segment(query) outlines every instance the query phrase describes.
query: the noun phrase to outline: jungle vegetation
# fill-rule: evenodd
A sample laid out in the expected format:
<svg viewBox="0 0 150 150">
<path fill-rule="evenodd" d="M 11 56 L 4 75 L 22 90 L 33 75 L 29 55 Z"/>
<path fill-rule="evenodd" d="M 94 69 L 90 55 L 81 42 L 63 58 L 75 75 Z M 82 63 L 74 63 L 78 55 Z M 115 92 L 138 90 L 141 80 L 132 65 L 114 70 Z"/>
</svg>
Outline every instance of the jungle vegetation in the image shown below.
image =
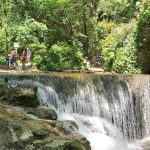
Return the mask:
<svg viewBox="0 0 150 150">
<path fill-rule="evenodd" d="M 114 70 L 118 73 L 150 73 L 150 0 L 0 0 L 0 64 L 6 64 L 4 54 L 14 49 L 13 44 L 17 41 L 20 46 L 17 52 L 21 53 L 25 48 L 29 47 L 32 51 L 32 65 L 37 67 L 42 70 L 53 70 L 76 69 L 81 69 L 85 67 L 83 64 L 83 59 L 86 58 L 92 63 L 92 56 L 95 54 L 103 57 L 104 61 L 103 65 L 104 69 L 110 71 Z"/>
</svg>

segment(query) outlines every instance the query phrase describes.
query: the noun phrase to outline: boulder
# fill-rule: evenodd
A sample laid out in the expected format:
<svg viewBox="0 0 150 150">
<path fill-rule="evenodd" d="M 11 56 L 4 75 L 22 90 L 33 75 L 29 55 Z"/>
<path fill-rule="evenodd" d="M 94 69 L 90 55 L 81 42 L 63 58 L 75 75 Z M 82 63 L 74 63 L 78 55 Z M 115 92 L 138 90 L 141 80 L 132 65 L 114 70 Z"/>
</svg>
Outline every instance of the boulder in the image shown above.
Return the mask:
<svg viewBox="0 0 150 150">
<path fill-rule="evenodd" d="M 78 125 L 73 121 L 68 120 L 66 121 L 57 121 L 55 125 L 55 126 L 65 133 L 66 134 L 70 134 L 76 132 L 77 132 L 78 128 Z"/>
<path fill-rule="evenodd" d="M 28 114 L 31 114 L 37 116 L 38 118 L 52 120 L 57 120 L 58 117 L 57 114 L 53 109 L 49 108 L 39 108 L 41 107 L 36 108 L 28 107 L 23 107 L 25 108 L 21 108 Z"/>
<path fill-rule="evenodd" d="M 75 123 L 70 121 L 65 121 L 63 126 L 63 122 L 52 121 L 40 120 L 35 120 L 26 115 L 21 109 L 16 109 L 16 107 L 10 106 L 0 105 L 0 148 L 3 149 L 20 150 L 18 149 L 25 150 L 41 149 L 44 150 L 91 150 L 89 142 L 83 137 L 75 134 L 74 135 L 72 131 L 77 131 L 77 127 Z M 64 127 L 68 132 L 68 128 L 71 128 L 70 135 L 69 132 L 64 133 Z"/>
<path fill-rule="evenodd" d="M 0 102 L 6 104 L 18 106 L 32 107 L 36 107 L 40 104 L 39 103 L 37 96 L 37 87 L 33 85 L 34 86 L 21 85 L 21 84 L 14 87 L 8 84 L 0 84 Z"/>
</svg>

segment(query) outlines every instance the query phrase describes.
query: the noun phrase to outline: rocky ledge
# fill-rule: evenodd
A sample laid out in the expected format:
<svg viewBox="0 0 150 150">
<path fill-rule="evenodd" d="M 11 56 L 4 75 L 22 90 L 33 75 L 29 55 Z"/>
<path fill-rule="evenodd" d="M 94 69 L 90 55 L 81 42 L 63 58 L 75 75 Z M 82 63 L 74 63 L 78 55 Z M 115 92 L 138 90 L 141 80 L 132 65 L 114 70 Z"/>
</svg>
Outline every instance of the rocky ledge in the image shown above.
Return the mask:
<svg viewBox="0 0 150 150">
<path fill-rule="evenodd" d="M 16 107 L 3 105 L 0 105 L 0 145 L 1 149 L 3 149 L 8 150 L 6 149 L 16 150 L 20 149 L 25 150 L 38 150 L 36 149 L 43 150 L 90 150 L 90 147 L 88 141 L 83 137 L 79 135 L 74 136 L 72 131 L 67 132 L 67 135 L 62 129 L 63 124 L 61 125 L 56 121 L 49 121 L 38 119 L 33 119 L 22 111 L 22 109 Z"/>
<path fill-rule="evenodd" d="M 0 149 L 9 150 L 67 150 L 91 150 L 89 142 L 82 135 L 78 134 L 78 127 L 76 123 L 72 121 L 58 121 L 56 112 L 52 109 L 48 108 L 40 108 L 37 96 L 37 90 L 36 86 L 29 86 L 24 85 L 10 86 L 6 83 L 0 83 L 0 140 Z"/>
<path fill-rule="evenodd" d="M 4 104 L 8 104 L 16 106 L 34 107 L 36 107 L 40 104 L 39 103 L 37 96 L 37 87 L 33 85 L 31 86 L 32 85 L 27 85 L 19 84 L 16 86 L 14 82 L 12 85 L 5 83 L 6 84 L 0 83 L 0 102 Z"/>
</svg>

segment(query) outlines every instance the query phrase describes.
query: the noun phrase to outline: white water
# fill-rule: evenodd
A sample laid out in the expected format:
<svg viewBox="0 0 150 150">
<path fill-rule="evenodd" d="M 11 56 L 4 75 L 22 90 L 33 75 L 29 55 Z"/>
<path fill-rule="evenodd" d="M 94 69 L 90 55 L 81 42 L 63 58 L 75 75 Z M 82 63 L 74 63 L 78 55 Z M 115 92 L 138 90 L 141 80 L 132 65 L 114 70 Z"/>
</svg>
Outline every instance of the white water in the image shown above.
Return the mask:
<svg viewBox="0 0 150 150">
<path fill-rule="evenodd" d="M 142 150 L 142 147 L 141 149 L 140 145 L 132 143 L 130 145 L 127 140 L 123 138 L 122 134 L 121 133 L 114 125 L 103 119 L 96 117 L 86 116 L 75 114 L 62 114 L 62 113 L 58 115 L 60 120 L 71 120 L 77 123 L 79 127 L 79 132 L 87 138 L 90 142 L 90 143 L 92 150 Z"/>
<path fill-rule="evenodd" d="M 51 87 L 47 87 L 42 84 L 38 83 L 35 83 L 39 86 L 38 91 L 38 96 L 42 106 L 44 105 L 50 107 L 51 107 L 57 111 L 59 118 L 59 120 L 71 120 L 77 123 L 79 128 L 79 132 L 89 140 L 92 150 L 143 150 L 140 146 L 140 142 L 130 143 L 129 142 L 126 137 L 122 134 L 121 130 L 115 125 L 119 124 L 116 119 L 116 124 L 114 124 L 110 121 L 109 120 L 108 121 L 110 112 L 109 111 L 108 103 L 102 95 L 101 94 L 101 99 L 102 103 L 100 108 L 99 107 L 98 101 L 96 99 L 97 96 L 94 95 L 94 90 L 93 92 L 90 88 L 90 91 L 88 91 L 90 95 L 89 95 L 92 100 L 87 104 L 84 99 L 85 99 L 85 95 L 84 90 L 88 90 L 86 89 L 82 89 L 81 88 L 80 93 L 78 93 L 72 97 L 66 98 L 70 100 L 71 101 L 65 104 L 63 100 L 59 99 L 59 96 L 55 90 Z M 120 107 L 116 105 L 115 111 L 119 110 L 118 111 L 115 117 L 120 117 L 119 114 L 123 117 L 123 113 L 129 113 L 125 110 L 124 106 L 126 106 L 128 102 L 126 101 L 123 89 L 120 86 L 119 91 L 119 95 L 122 100 Z M 132 131 L 132 128 L 133 124 L 129 124 L 124 119 L 124 132 L 126 136 L 127 132 L 131 134 L 135 134 L 136 133 Z M 99 109 L 102 109 L 106 112 L 104 116 L 106 117 L 106 119 L 98 116 L 99 114 Z M 130 111 L 129 114 L 132 120 L 133 115 L 132 110 Z M 131 100 L 130 91 L 127 96 L 128 100 Z M 74 112 L 73 109 L 77 109 L 79 113 Z M 78 109 L 81 105 L 85 109 Z M 127 126 L 129 126 L 129 131 L 127 131 Z M 92 114 L 91 116 L 87 115 L 87 113 Z M 134 117 L 132 122 L 133 123 L 134 123 Z M 83 113 L 84 115 L 81 114 Z"/>
<path fill-rule="evenodd" d="M 108 81 L 108 84 L 103 81 L 99 81 L 97 86 L 94 85 L 91 80 L 87 82 L 85 86 L 77 84 L 77 90 L 73 93 L 67 95 L 62 92 L 58 93 L 57 89 L 50 85 L 46 86 L 37 81 L 32 83 L 38 86 L 38 96 L 41 106 L 45 106 L 50 107 L 56 110 L 58 114 L 60 120 L 73 120 L 78 124 L 79 128 L 79 132 L 83 135 L 88 139 L 93 150 L 142 150 L 141 145 L 146 141 L 150 141 L 147 137 L 150 132 L 150 84 L 148 78 L 143 79 L 139 78 L 138 82 L 136 81 L 135 89 L 136 105 L 133 102 L 133 92 L 129 83 L 125 81 L 123 86 L 119 81 L 116 82 Z M 21 81 L 11 80 L 9 83 L 11 87 L 15 87 L 19 84 L 30 83 L 32 82 L 29 80 Z M 143 122 L 141 130 L 138 123 L 137 125 L 136 119 Z M 146 139 L 140 140 L 142 141 L 137 141 L 136 138 L 141 138 L 143 135 Z M 143 116 L 142 120 L 138 117 L 140 110 Z M 134 111 L 134 106 L 136 106 L 136 113 L 136 117 Z M 64 85 L 66 92 L 70 87 L 67 89 Z"/>
</svg>

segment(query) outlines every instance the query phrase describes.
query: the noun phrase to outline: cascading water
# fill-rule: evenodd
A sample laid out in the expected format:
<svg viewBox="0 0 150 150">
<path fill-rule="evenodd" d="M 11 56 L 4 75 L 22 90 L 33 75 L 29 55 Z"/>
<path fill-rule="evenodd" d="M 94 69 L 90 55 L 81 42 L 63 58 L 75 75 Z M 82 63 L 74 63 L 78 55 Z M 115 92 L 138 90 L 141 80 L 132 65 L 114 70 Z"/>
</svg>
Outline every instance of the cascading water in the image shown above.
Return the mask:
<svg viewBox="0 0 150 150">
<path fill-rule="evenodd" d="M 149 127 L 150 129 L 150 78 L 147 76 L 104 76 L 82 77 L 76 78 L 61 76 L 49 76 L 47 77 L 37 77 L 32 79 L 28 78 L 23 80 L 18 79 L 14 79 L 7 82 L 13 87 L 18 85 L 16 84 L 35 84 L 38 88 L 38 98 L 40 102 L 41 106 L 51 107 L 55 109 L 57 112 L 60 120 L 73 120 L 78 124 L 79 128 L 79 132 L 83 134 L 90 142 L 92 150 L 141 150 L 140 144 L 143 142 L 137 141 L 149 136 L 150 134 Z"/>
<path fill-rule="evenodd" d="M 39 99 L 41 100 L 41 104 L 55 108 L 59 115 L 58 115 L 61 120 L 67 119 L 75 121 L 79 125 L 80 131 L 83 135 L 87 137 L 91 144 L 92 150 L 129 150 L 127 149 L 137 150 L 141 148 L 136 145 L 127 143 L 135 140 L 136 139 L 141 139 L 149 135 L 148 126 L 149 128 L 149 122 L 144 120 L 149 117 L 146 115 L 150 112 L 148 106 L 150 105 L 149 101 L 149 97 L 150 89 L 138 91 L 139 86 L 134 88 L 133 90 L 128 80 L 123 78 L 119 79 L 115 77 L 98 77 L 93 79 L 87 78 L 78 80 L 60 79 L 55 82 L 55 86 L 50 86 L 52 85 L 45 86 L 41 83 L 38 90 Z M 140 101 L 142 100 L 140 110 L 140 111 L 133 105 L 137 105 L 138 101 L 133 98 L 142 98 Z M 142 118 L 138 118 L 140 114 L 143 115 Z M 147 82 L 145 86 L 149 86 L 149 82 Z M 143 119 L 142 125 L 140 124 L 141 120 L 139 119 Z M 140 95 L 140 94 L 144 92 L 144 95 Z M 63 80 L 65 80 L 63 84 Z M 146 108 L 146 110 L 143 109 Z"/>
</svg>

